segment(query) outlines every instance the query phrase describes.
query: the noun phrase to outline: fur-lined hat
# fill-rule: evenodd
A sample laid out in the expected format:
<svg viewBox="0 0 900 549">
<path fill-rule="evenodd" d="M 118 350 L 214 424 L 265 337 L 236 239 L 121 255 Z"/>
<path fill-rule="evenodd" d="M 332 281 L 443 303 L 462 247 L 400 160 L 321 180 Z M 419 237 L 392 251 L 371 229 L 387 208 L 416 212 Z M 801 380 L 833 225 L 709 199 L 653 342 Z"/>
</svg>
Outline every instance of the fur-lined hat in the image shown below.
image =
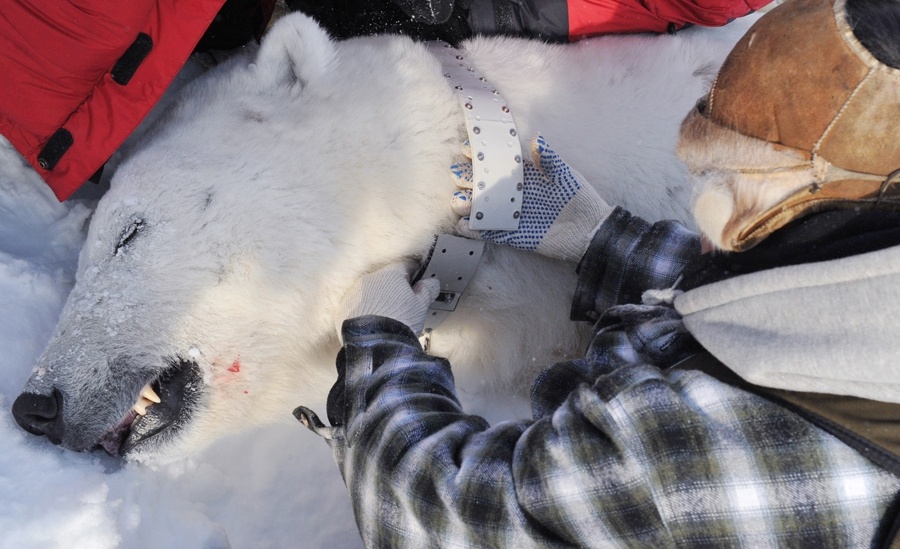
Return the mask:
<svg viewBox="0 0 900 549">
<path fill-rule="evenodd" d="M 820 210 L 862 207 L 900 208 L 900 112 L 900 71 L 879 61 L 858 41 L 849 24 L 844 0 L 789 0 L 761 18 L 732 50 L 721 69 L 708 97 L 702 100 L 683 122 L 678 152 L 695 178 L 694 215 L 701 230 L 717 248 L 737 251 L 748 249 L 795 218 Z"/>
</svg>

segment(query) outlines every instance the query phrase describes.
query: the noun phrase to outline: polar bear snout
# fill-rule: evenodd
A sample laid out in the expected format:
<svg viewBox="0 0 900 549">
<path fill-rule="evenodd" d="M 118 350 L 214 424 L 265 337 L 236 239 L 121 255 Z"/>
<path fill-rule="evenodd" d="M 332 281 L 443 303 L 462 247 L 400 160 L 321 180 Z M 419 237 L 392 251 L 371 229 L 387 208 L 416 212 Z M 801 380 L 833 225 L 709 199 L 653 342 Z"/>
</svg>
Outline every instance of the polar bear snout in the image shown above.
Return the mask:
<svg viewBox="0 0 900 549">
<path fill-rule="evenodd" d="M 38 436 L 44 435 L 55 444 L 61 444 L 63 429 L 61 419 L 62 415 L 63 399 L 61 393 L 55 389 L 50 395 L 25 392 L 19 395 L 13 403 L 12 412 L 16 421 L 25 431 Z"/>
<path fill-rule="evenodd" d="M 74 451 L 102 450 L 114 457 L 126 457 L 137 451 L 156 451 L 177 441 L 183 429 L 193 421 L 202 408 L 203 384 L 201 368 L 193 361 L 176 359 L 165 362 L 166 368 L 156 375 L 113 375 L 106 377 L 107 381 L 96 387 L 71 383 L 72 378 L 79 378 L 78 374 L 58 375 L 70 381 L 48 386 L 34 381 L 17 397 L 12 406 L 12 414 L 21 428 L 31 434 L 46 437 L 53 443 Z M 127 361 L 113 361 L 117 368 L 127 367 Z M 95 368 L 91 373 L 91 380 L 96 380 L 100 375 Z"/>
</svg>

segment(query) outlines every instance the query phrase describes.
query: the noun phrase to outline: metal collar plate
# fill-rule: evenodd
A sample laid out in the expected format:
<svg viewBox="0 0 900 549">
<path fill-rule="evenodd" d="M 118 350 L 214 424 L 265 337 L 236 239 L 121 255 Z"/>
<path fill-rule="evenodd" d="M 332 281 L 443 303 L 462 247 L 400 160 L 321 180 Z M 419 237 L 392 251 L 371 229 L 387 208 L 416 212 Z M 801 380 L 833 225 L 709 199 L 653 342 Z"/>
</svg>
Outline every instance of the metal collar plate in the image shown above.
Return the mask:
<svg viewBox="0 0 900 549">
<path fill-rule="evenodd" d="M 437 278 L 441 283 L 441 290 L 439 296 L 429 307 L 424 326 L 426 335 L 455 310 L 462 294 L 473 277 L 481 258 L 484 247 L 483 241 L 469 239 L 443 234 L 437 237 L 435 245 L 419 278 Z"/>
</svg>

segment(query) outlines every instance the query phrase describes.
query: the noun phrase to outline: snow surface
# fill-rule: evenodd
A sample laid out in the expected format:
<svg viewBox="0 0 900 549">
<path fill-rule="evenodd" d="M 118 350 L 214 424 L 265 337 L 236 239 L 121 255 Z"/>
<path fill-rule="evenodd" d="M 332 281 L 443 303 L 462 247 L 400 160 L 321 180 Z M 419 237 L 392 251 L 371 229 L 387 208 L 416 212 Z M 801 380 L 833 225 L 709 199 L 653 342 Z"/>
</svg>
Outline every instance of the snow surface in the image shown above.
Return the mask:
<svg viewBox="0 0 900 549">
<path fill-rule="evenodd" d="M 353 548 L 361 546 L 353 519 L 349 497 L 326 443 L 298 423 L 275 425 L 223 440 L 190 459 L 155 467 L 121 462 L 100 453 L 81 454 L 60 449 L 43 437 L 30 436 L 16 425 L 10 410 L 51 334 L 72 283 L 86 224 L 95 202 L 83 200 L 59 204 L 47 186 L 0 137 L 0 355 L 3 359 L 0 395 L 0 549 L 87 548 Z"/>
</svg>

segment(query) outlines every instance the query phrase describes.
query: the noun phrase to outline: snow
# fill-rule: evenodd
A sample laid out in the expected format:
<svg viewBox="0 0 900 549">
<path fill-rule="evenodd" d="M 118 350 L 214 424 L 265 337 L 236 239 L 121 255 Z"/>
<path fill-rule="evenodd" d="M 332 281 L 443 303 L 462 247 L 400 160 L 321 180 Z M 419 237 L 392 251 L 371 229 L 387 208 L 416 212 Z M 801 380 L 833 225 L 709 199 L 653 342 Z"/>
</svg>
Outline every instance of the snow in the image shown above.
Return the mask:
<svg viewBox="0 0 900 549">
<path fill-rule="evenodd" d="M 47 548 L 241 548 L 326 547 L 334 549 L 360 547 L 348 494 L 326 444 L 298 423 L 280 424 L 224 439 L 189 459 L 155 466 L 120 462 L 101 453 L 76 453 L 56 447 L 45 438 L 29 435 L 17 426 L 9 410 L 24 385 L 52 331 L 73 280 L 86 225 L 95 202 L 85 199 L 59 204 L 49 190 L 0 137 L 0 356 L 4 357 L 0 379 L 0 525 L 0 549 Z"/>
</svg>

